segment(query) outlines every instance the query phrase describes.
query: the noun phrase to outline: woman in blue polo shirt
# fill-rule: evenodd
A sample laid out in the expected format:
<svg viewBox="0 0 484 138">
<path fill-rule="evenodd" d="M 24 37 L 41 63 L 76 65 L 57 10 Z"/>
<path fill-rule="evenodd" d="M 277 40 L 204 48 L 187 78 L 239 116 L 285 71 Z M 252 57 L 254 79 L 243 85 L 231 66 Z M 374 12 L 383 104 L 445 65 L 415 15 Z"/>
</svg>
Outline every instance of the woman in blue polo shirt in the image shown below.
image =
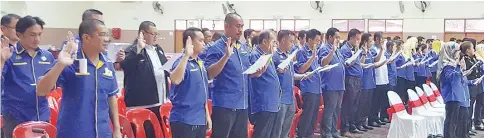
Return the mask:
<svg viewBox="0 0 484 138">
<path fill-rule="evenodd" d="M 406 65 L 407 61 L 402 53 L 398 55 L 394 62 L 395 62 L 396 67 L 397 71 L 397 81 L 396 92 L 398 93 L 404 104 L 406 104 L 408 100 L 407 85 L 408 79 L 407 81 L 406 70 Z M 399 40 L 396 40 L 396 43 L 397 51 L 401 51 L 402 49 L 402 47 L 403 41 Z"/>
<path fill-rule="evenodd" d="M 203 61 L 197 56 L 203 51 L 204 41 L 203 31 L 198 28 L 189 28 L 183 32 L 184 55 L 179 57 L 175 62 L 171 70 L 172 71 L 170 76 L 172 84 L 170 95 L 170 99 L 173 105 L 170 115 L 170 120 L 172 132 L 174 138 L 204 138 L 206 130 L 211 128 L 211 121 L 207 106 L 208 80 L 207 73 L 203 65 Z"/>
</svg>

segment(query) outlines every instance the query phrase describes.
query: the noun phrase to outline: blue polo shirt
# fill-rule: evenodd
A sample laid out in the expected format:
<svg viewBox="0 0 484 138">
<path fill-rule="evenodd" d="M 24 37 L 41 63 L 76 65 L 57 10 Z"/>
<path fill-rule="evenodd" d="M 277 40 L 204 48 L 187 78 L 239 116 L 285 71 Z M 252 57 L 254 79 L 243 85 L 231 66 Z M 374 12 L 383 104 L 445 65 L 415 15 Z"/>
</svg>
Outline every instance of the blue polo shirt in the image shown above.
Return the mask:
<svg viewBox="0 0 484 138">
<path fill-rule="evenodd" d="M 469 101 L 469 97 L 470 97 L 468 92 L 463 88 L 467 86 L 462 73 L 460 69 L 460 66 L 455 66 L 457 67 L 447 65 L 442 69 L 442 73 L 440 75 L 440 82 L 441 94 L 445 103 L 452 101 L 460 102 L 461 106 L 467 107 L 465 106 L 468 105 Z"/>
<path fill-rule="evenodd" d="M 286 72 L 281 73 L 277 73 L 279 79 L 281 90 L 282 90 L 281 103 L 289 105 L 294 103 L 294 95 L 293 91 L 294 85 L 294 73 L 295 73 L 294 69 L 294 65 L 293 61 L 291 61 Z M 291 53 L 288 51 L 284 53 L 281 49 L 278 48 L 276 52 L 274 54 L 272 58 L 272 59 L 277 70 L 278 65 L 285 60 L 286 60 Z"/>
<path fill-rule="evenodd" d="M 412 65 L 410 65 L 405 68 L 406 70 L 406 74 L 405 72 L 406 76 L 406 79 L 410 81 L 415 81 L 415 73 L 414 66 Z M 411 62 L 410 59 L 407 59 L 407 62 Z"/>
<path fill-rule="evenodd" d="M 361 78 L 363 74 L 363 71 L 361 66 L 360 65 L 361 54 L 360 54 L 351 66 L 346 66 L 345 68 L 346 72 L 345 70 L 347 76 L 359 77 Z M 347 64 L 344 62 L 348 60 L 348 58 L 352 57 L 354 52 L 355 52 L 351 46 L 350 46 L 351 44 L 347 42 L 346 44 L 341 47 L 340 51 L 343 56 L 343 60 L 342 64 Z"/>
<path fill-rule="evenodd" d="M 204 60 L 205 59 L 207 55 L 206 54 L 208 50 L 212 45 L 208 44 L 207 43 L 204 47 L 204 49 L 202 53 L 200 53 L 198 57 L 202 60 Z"/>
<path fill-rule="evenodd" d="M 345 69 L 343 64 L 345 62 L 342 54 L 341 54 L 339 49 L 336 49 L 336 50 L 333 57 L 330 62 L 329 65 L 337 64 L 337 66 L 333 68 L 329 71 L 324 73 L 326 74 L 322 78 L 322 83 L 324 83 L 323 91 L 344 91 L 345 89 Z M 328 56 L 331 51 L 331 47 L 334 47 L 330 44 L 326 44 L 323 46 L 321 46 L 318 52 L 318 62 L 321 63 L 324 57 Z"/>
<path fill-rule="evenodd" d="M 17 44 L 11 57 L 5 63 L 2 73 L 2 84 L 3 88 L 2 99 L 2 112 L 3 114 L 7 113 L 14 117 L 16 121 L 20 122 L 33 121 L 48 121 L 50 116 L 50 111 L 47 100 L 44 96 L 37 96 L 36 91 L 36 83 L 44 74 L 47 70 L 51 68 L 55 60 L 52 54 L 48 51 L 37 48 L 32 58 L 19 42 Z"/>
<path fill-rule="evenodd" d="M 256 77 L 250 78 L 252 86 L 252 90 L 250 96 L 251 113 L 254 114 L 260 112 L 278 112 L 280 103 L 281 95 L 281 89 L 278 76 L 275 66 L 271 58 L 268 64 L 267 69 L 260 77 Z M 251 53 L 250 60 L 251 64 L 255 63 L 261 56 L 266 54 L 258 45 Z"/>
<path fill-rule="evenodd" d="M 239 41 L 237 41 L 236 47 L 233 48 L 234 52 L 229 58 L 227 62 L 222 70 L 219 75 L 214 78 L 214 87 L 212 97 L 213 106 L 228 108 L 233 109 L 247 109 L 248 105 L 248 96 L 249 88 L 248 75 L 242 74 L 250 65 L 249 61 L 249 57 L 250 53 L 248 47 L 244 44 Z M 205 66 L 207 68 L 211 65 L 219 61 L 225 54 L 225 50 L 227 38 L 226 36 L 223 36 L 213 44 L 211 48 L 206 51 Z"/>
<path fill-rule="evenodd" d="M 391 64 L 387 64 L 388 74 L 389 84 L 392 86 L 396 86 L 397 74 L 396 64 L 394 60 Z M 390 58 L 392 54 L 386 51 L 384 52 L 386 53 L 384 53 L 387 59 L 389 59 Z"/>
<path fill-rule="evenodd" d="M 298 45 L 294 44 L 291 49 L 292 50 L 287 51 L 290 53 L 292 53 L 297 50 L 300 49 Z"/>
<path fill-rule="evenodd" d="M 97 65 L 95 65 L 89 60 L 87 60 L 87 72 L 90 74 L 78 74 L 79 70 L 79 62 L 75 61 L 71 66 L 67 66 L 60 75 L 57 83 L 60 84 L 63 90 L 62 98 L 57 126 L 57 137 L 82 138 L 88 137 L 95 138 L 95 137 L 104 138 L 112 137 L 112 131 L 110 126 L 111 122 L 110 122 L 108 98 L 116 95 L 119 90 L 116 79 L 115 71 L 112 62 L 107 59 L 101 52 L 99 55 L 99 61 Z M 81 49 L 80 48 L 76 58 L 80 59 L 85 57 Z"/>
<path fill-rule="evenodd" d="M 439 57 L 439 56 L 434 50 L 430 50 L 429 56 L 432 58 L 428 63 L 429 63 L 429 65 L 437 61 L 438 61 Z M 437 72 L 438 68 L 438 65 L 437 64 L 432 67 L 431 66 L 429 70 L 431 73 L 436 72 Z"/>
<path fill-rule="evenodd" d="M 400 67 L 404 65 L 406 62 L 406 61 L 405 57 L 401 54 L 399 55 L 398 55 L 394 62 L 395 62 L 396 67 Z M 397 69 L 397 77 L 404 78 L 402 79 L 407 79 L 406 76 L 406 67 L 399 69 Z"/>
<path fill-rule="evenodd" d="M 190 58 L 187 64 L 182 82 L 179 85 L 171 84 L 170 95 L 170 99 L 173 105 L 170 114 L 170 122 L 179 122 L 184 123 L 190 125 L 206 125 L 206 114 L 205 105 L 207 100 L 208 90 L 208 78 L 206 70 L 203 65 L 203 61 L 199 59 L 194 59 Z M 171 69 L 172 71 L 177 67 L 181 60 L 183 55 L 175 61 Z"/>
<path fill-rule="evenodd" d="M 362 89 L 375 89 L 376 87 L 375 69 L 374 67 L 369 67 L 371 68 L 363 68 L 362 83 Z M 366 56 L 365 59 L 365 64 L 369 64 L 374 63 L 374 58 L 370 56 Z M 370 55 L 370 53 L 368 50 L 367 55 Z"/>
<path fill-rule="evenodd" d="M 316 56 L 308 69 L 304 72 L 299 72 L 299 68 L 303 65 L 309 60 L 312 55 L 312 49 L 310 49 L 306 44 L 304 47 L 297 52 L 296 57 L 297 63 L 293 66 L 295 66 L 295 72 L 302 74 L 306 73 L 306 72 L 310 72 L 316 69 L 320 66 L 320 64 L 317 59 L 318 59 L 316 54 Z M 321 81 L 320 76 L 324 75 L 323 71 L 322 73 L 316 73 L 312 76 L 309 78 L 302 80 L 300 80 L 300 89 L 302 93 L 307 93 L 305 92 L 316 94 L 320 94 L 321 92 L 321 85 L 325 85 L 321 83 Z"/>
</svg>

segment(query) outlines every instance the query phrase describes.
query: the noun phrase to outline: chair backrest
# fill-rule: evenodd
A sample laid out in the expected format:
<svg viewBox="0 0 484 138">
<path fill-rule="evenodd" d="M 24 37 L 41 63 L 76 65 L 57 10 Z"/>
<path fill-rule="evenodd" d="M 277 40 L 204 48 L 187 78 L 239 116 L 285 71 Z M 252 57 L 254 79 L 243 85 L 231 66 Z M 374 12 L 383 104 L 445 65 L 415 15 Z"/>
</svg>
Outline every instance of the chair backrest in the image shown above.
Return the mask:
<svg viewBox="0 0 484 138">
<path fill-rule="evenodd" d="M 51 95 L 46 95 L 46 98 L 48 102 L 48 106 L 55 109 L 55 110 L 59 110 L 59 108 L 58 103 L 56 98 Z"/>
<path fill-rule="evenodd" d="M 436 97 L 433 91 L 430 86 L 426 85 L 428 84 L 423 84 L 422 87 L 423 88 L 426 95 L 429 101 L 429 102 L 433 102 L 437 101 Z"/>
<path fill-rule="evenodd" d="M 437 86 L 433 83 L 430 83 L 430 85 L 433 91 L 437 98 L 438 97 L 440 96 L 440 91 Z"/>
<path fill-rule="evenodd" d="M 120 97 L 119 95 L 117 99 L 118 107 L 118 113 L 121 115 L 125 116 L 126 114 L 126 112 L 127 108 L 125 102 L 124 97 L 122 94 Z"/>
<path fill-rule="evenodd" d="M 300 90 L 299 88 L 295 86 L 294 89 L 294 94 L 296 102 L 295 102 L 297 106 L 295 107 L 297 107 L 296 110 L 298 110 L 302 109 L 303 102 L 301 92 L 300 94 Z"/>
<path fill-rule="evenodd" d="M 132 123 L 135 125 L 136 138 L 146 138 L 146 133 L 144 129 L 144 122 L 147 121 L 151 122 L 152 125 L 155 133 L 155 137 L 158 138 L 163 138 L 162 133 L 159 122 L 155 114 L 149 110 L 148 109 L 138 108 L 134 108 L 136 109 L 132 109 L 127 112 L 127 119 Z"/>
<path fill-rule="evenodd" d="M 163 133 L 165 137 L 166 138 L 171 138 L 172 136 L 172 134 L 169 119 L 170 113 L 173 106 L 171 102 L 168 102 L 161 105 L 159 110 L 160 110 L 161 121 L 160 121 Z"/>
<path fill-rule="evenodd" d="M 52 125 L 56 126 L 58 118 L 58 110 L 57 110 L 52 107 L 50 107 L 50 117 L 49 121 Z"/>
<path fill-rule="evenodd" d="M 420 87 L 415 87 L 415 89 L 423 104 L 427 104 L 428 102 L 427 96 L 426 95 Z"/>
<path fill-rule="evenodd" d="M 30 122 L 25 122 L 16 126 L 13 132 L 13 138 L 26 138 L 39 137 L 45 135 L 43 134 L 47 134 L 50 138 L 56 138 L 56 127 L 49 123 L 40 121 L 28 121 Z"/>
<path fill-rule="evenodd" d="M 401 99 L 397 93 L 393 91 L 388 91 L 387 95 L 388 93 L 389 102 L 391 105 L 391 107 L 390 107 L 393 113 L 396 113 L 398 115 L 402 115 L 407 114 L 405 108 L 405 106 L 403 104 Z"/>
<path fill-rule="evenodd" d="M 414 107 L 413 108 L 422 106 L 422 103 L 419 96 L 418 96 L 414 90 L 410 89 L 407 90 L 407 91 L 409 98 L 409 99 L 408 103 L 410 107 Z"/>
<path fill-rule="evenodd" d="M 209 99 L 207 101 L 207 107 L 209 111 L 209 114 L 212 115 L 212 101 L 213 100 Z"/>
<path fill-rule="evenodd" d="M 132 129 L 130 121 L 128 121 L 128 120 L 125 116 L 121 115 L 119 115 L 119 121 L 121 128 L 121 132 L 123 136 L 123 138 L 135 138 L 134 133 Z"/>
</svg>

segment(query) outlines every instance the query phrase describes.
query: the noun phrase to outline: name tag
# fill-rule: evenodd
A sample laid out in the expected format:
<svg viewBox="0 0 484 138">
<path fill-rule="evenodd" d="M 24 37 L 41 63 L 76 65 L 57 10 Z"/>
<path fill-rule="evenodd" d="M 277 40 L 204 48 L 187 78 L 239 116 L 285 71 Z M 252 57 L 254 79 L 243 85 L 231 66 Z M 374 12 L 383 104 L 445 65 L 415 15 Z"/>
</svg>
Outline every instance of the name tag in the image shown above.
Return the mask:
<svg viewBox="0 0 484 138">
<path fill-rule="evenodd" d="M 41 64 L 48 65 L 52 63 L 48 62 L 39 62 L 39 64 Z"/>
<path fill-rule="evenodd" d="M 200 69 L 192 69 L 189 71 L 198 71 Z"/>
<path fill-rule="evenodd" d="M 241 51 L 242 54 L 246 54 L 248 52 L 246 51 Z"/>
<path fill-rule="evenodd" d="M 18 63 L 13 63 L 14 66 L 27 65 L 27 62 L 16 62 Z"/>
</svg>

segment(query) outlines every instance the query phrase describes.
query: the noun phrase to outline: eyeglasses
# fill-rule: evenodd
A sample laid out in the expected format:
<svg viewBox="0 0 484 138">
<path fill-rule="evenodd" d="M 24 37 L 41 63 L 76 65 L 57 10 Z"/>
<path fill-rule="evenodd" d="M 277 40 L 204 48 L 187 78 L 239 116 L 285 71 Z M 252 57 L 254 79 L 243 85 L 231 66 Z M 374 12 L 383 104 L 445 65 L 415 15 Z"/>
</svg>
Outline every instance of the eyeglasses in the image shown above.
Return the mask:
<svg viewBox="0 0 484 138">
<path fill-rule="evenodd" d="M 142 32 L 152 35 L 153 37 L 157 37 L 158 35 L 158 33 L 152 33 L 145 31 Z"/>
</svg>

